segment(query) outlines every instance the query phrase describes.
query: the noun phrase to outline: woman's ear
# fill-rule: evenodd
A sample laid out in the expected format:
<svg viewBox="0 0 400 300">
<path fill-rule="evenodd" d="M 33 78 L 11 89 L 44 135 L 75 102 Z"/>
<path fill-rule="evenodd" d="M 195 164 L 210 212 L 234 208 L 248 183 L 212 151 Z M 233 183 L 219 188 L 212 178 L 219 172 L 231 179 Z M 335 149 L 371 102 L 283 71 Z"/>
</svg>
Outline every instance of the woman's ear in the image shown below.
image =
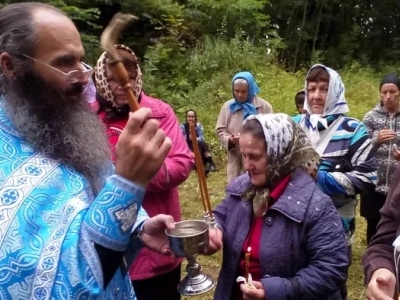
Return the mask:
<svg viewBox="0 0 400 300">
<path fill-rule="evenodd" d="M 10 55 L 6 52 L 4 52 L 0 54 L 0 68 L 2 72 L 2 74 L 4 74 L 9 80 L 15 77 L 15 67 Z"/>
</svg>

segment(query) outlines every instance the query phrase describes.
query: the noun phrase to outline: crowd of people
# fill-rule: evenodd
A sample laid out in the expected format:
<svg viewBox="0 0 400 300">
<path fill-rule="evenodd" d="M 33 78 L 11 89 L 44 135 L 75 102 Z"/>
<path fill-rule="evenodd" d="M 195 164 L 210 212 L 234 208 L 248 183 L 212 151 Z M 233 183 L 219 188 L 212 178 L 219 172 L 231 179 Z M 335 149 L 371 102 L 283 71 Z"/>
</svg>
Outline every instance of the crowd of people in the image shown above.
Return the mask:
<svg viewBox="0 0 400 300">
<path fill-rule="evenodd" d="M 173 255 L 165 230 L 173 228 L 181 216 L 178 188 L 189 176 L 194 167 L 193 142 L 189 127 L 193 125 L 206 173 L 219 171 L 212 157 L 212 150 L 205 140 L 204 129 L 193 109 L 187 111 L 181 125 L 170 104 L 146 94 L 142 87 L 142 74 L 136 54 L 126 45 L 115 45 L 129 76 L 132 89 L 142 108 L 131 113 L 127 97 L 109 68 L 107 51 L 102 53 L 93 68 L 82 62 L 84 51 L 79 33 L 73 22 L 60 9 L 36 1 L 6 5 L 0 11 L 0 299 L 136 299 L 141 300 L 182 299 L 176 287 L 180 281 L 182 259 Z M 209 231 L 209 246 L 203 254 L 208 256 L 222 250 L 223 254 L 214 300 L 261 299 L 275 300 L 298 299 L 349 300 L 347 291 L 348 269 L 351 264 L 357 197 L 361 199 L 361 214 L 367 221 L 366 241 L 368 245 L 363 258 L 367 299 L 397 299 L 400 240 L 400 148 L 400 78 L 394 74 L 385 75 L 379 86 L 380 100 L 361 120 L 349 117 L 344 85 L 338 72 L 320 63 L 311 67 L 305 77 L 305 84 L 294 97 L 298 114 L 291 117 L 273 110 L 272 105 L 258 95 L 260 90 L 251 72 L 239 72 L 231 79 L 232 98 L 222 105 L 215 128 L 219 140 L 227 154 L 227 179 L 226 196 L 214 210 L 216 228 Z M 248 271 L 252 275 L 240 283 L 236 280 Z"/>
</svg>

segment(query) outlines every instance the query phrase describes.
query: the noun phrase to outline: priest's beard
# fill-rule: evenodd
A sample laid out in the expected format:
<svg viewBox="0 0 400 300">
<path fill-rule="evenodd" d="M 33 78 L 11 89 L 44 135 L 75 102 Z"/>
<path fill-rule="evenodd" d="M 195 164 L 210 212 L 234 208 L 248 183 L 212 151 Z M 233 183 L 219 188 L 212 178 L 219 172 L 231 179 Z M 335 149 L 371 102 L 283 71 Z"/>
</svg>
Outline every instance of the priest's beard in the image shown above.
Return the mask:
<svg viewBox="0 0 400 300">
<path fill-rule="evenodd" d="M 80 84 L 71 85 L 71 87 L 62 91 L 57 89 L 30 70 L 21 77 L 4 83 L 3 88 L 5 99 L 4 107 L 6 111 L 21 137 L 25 140 L 36 150 L 47 156 L 71 167 L 80 173 L 88 180 L 95 191 L 99 191 L 101 183 L 99 176 L 109 163 L 110 153 L 104 127 L 100 120 L 90 109 L 89 105 L 81 95 L 83 88 Z"/>
</svg>

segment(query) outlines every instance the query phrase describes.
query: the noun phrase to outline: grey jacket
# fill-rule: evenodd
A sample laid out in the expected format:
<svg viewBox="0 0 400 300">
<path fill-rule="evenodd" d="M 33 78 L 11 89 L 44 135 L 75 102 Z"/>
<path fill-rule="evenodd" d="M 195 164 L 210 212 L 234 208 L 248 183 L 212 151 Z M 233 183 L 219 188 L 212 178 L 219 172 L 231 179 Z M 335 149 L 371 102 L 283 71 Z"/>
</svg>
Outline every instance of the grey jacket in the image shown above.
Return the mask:
<svg viewBox="0 0 400 300">
<path fill-rule="evenodd" d="M 294 173 L 286 189 L 280 198 L 267 212 L 264 218 L 264 225 L 261 238 L 260 261 L 263 276 L 261 280 L 266 293 L 266 299 L 281 300 L 294 299 L 341 300 L 339 288 L 344 282 L 348 266 L 347 248 L 343 229 L 339 215 L 330 198 L 320 191 L 312 179 L 302 168 L 297 168 Z M 229 184 L 226 191 L 227 195 L 223 201 L 214 211 L 217 223 L 221 226 L 224 233 L 223 261 L 214 298 L 218 300 L 227 300 L 232 299 L 232 292 L 238 273 L 238 269 L 242 246 L 250 230 L 252 214 L 252 203 L 241 200 L 240 194 L 251 185 L 249 176 L 245 174 L 240 176 Z"/>
<path fill-rule="evenodd" d="M 372 151 L 374 152 L 377 160 L 378 168 L 378 181 L 376 187 L 376 191 L 386 195 L 388 190 L 398 163 L 394 158 L 391 150 L 394 143 L 400 150 L 400 112 L 398 112 L 394 115 L 390 116 L 385 108 L 379 102 L 374 109 L 365 114 L 363 121 L 369 133 L 373 147 Z M 395 131 L 398 135 L 395 140 L 385 144 L 379 144 L 377 141 L 378 132 L 385 128 Z"/>
</svg>

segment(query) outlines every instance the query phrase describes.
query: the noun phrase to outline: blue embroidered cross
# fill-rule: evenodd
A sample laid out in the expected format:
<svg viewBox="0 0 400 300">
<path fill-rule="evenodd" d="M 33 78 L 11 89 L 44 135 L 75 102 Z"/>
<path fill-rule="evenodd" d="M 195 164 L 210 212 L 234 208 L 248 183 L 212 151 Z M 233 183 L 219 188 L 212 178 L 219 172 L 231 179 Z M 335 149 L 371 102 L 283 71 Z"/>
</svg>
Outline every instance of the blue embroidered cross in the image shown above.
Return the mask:
<svg viewBox="0 0 400 300">
<path fill-rule="evenodd" d="M 40 175 L 43 172 L 40 169 L 40 168 L 33 166 L 27 166 L 26 165 L 25 170 L 29 175 L 36 176 Z"/>
<path fill-rule="evenodd" d="M 75 210 L 73 206 L 68 206 L 68 208 L 66 210 L 66 214 L 68 215 L 72 214 Z"/>
<path fill-rule="evenodd" d="M 27 178 L 25 177 L 21 178 L 20 177 L 17 181 L 17 184 L 20 185 L 26 184 L 27 180 Z"/>
<path fill-rule="evenodd" d="M 42 264 L 43 268 L 47 270 L 52 268 L 54 264 L 54 259 L 49 257 L 45 259 L 44 260 Z"/>
<path fill-rule="evenodd" d="M 136 221 L 137 215 L 137 204 L 135 203 L 126 208 L 125 210 L 124 208 L 117 211 L 114 214 L 117 220 L 120 225 L 123 232 L 130 230 Z"/>
<path fill-rule="evenodd" d="M 1 196 L 2 203 L 6 205 L 10 205 L 16 202 L 19 196 L 18 191 L 14 190 L 6 190 Z"/>
<path fill-rule="evenodd" d="M 57 239 L 58 239 L 64 234 L 64 230 L 60 229 L 62 230 L 59 230 L 56 232 L 54 237 Z"/>
<path fill-rule="evenodd" d="M 35 290 L 34 295 L 35 293 L 35 298 L 40 300 L 42 299 L 46 299 L 47 293 L 45 289 L 43 288 L 39 288 Z"/>
</svg>

